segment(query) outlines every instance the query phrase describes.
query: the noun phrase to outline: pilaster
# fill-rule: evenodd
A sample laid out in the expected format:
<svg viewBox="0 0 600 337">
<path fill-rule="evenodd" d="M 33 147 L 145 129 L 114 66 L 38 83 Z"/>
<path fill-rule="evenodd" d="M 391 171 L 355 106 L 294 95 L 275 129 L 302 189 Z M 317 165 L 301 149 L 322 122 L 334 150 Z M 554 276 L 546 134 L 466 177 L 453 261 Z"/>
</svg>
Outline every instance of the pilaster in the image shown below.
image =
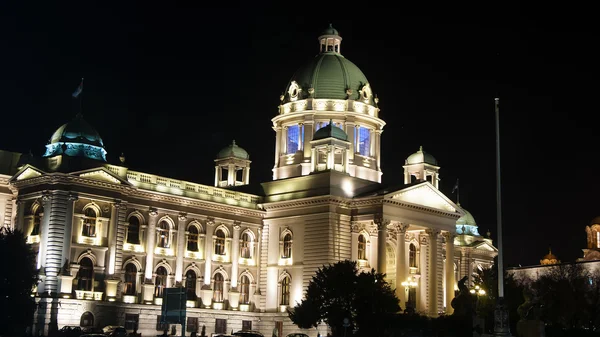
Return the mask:
<svg viewBox="0 0 600 337">
<path fill-rule="evenodd" d="M 211 282 L 212 268 L 212 264 L 213 240 L 213 236 L 215 224 L 214 219 L 210 218 L 206 220 L 205 251 L 205 261 L 204 284 L 203 289 L 210 289 Z M 205 300 L 205 296 L 203 293 L 203 301 Z M 212 298 L 212 290 L 210 295 Z"/>
<path fill-rule="evenodd" d="M 378 232 L 377 245 L 377 272 L 384 274 L 386 273 L 386 252 L 387 230 L 387 225 L 391 222 L 386 219 L 377 218 L 374 220 L 377 227 Z"/>
<path fill-rule="evenodd" d="M 453 309 L 451 305 L 452 300 L 454 297 L 454 286 L 455 282 L 454 271 L 454 240 L 455 234 L 450 232 L 444 232 L 443 235 L 446 241 L 446 258 L 445 265 L 446 273 L 445 277 L 446 281 L 446 314 L 453 314 Z"/>
<path fill-rule="evenodd" d="M 400 301 L 401 307 L 404 307 L 407 301 L 406 294 L 406 290 L 401 284 L 406 281 L 408 277 L 406 259 L 406 250 L 405 237 L 409 224 L 402 223 L 398 223 L 393 227 L 396 231 L 396 296 Z"/>
<path fill-rule="evenodd" d="M 177 242 L 175 279 L 176 284 L 182 285 L 181 284 L 183 277 L 183 268 L 185 249 L 186 244 L 185 239 L 186 225 L 187 217 L 187 213 L 181 212 L 178 217 L 177 234 Z"/>
<path fill-rule="evenodd" d="M 241 227 L 239 222 L 235 222 L 233 226 L 232 251 L 232 263 L 231 282 L 231 286 L 233 291 L 237 290 L 239 267 L 238 263 L 239 259 L 240 251 L 240 233 Z"/>
<path fill-rule="evenodd" d="M 145 278 L 145 283 L 153 284 L 153 279 L 152 281 L 154 264 L 153 262 L 156 243 L 155 244 L 156 236 L 156 226 L 158 214 L 157 210 L 153 208 L 150 208 L 149 213 L 148 229 L 146 237 L 146 255 Z M 153 286 L 152 286 L 151 292 L 153 292 Z M 146 300 L 146 296 L 144 296 L 144 300 Z M 146 290 L 146 287 L 143 288 Z"/>
</svg>

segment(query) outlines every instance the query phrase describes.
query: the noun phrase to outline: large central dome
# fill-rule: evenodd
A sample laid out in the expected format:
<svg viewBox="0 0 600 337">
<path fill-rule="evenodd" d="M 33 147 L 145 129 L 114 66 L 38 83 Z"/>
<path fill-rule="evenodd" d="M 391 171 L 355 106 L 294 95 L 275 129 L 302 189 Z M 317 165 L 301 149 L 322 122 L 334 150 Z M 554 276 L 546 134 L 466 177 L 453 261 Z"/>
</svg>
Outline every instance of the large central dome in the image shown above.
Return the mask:
<svg viewBox="0 0 600 337">
<path fill-rule="evenodd" d="M 284 102 L 311 97 L 314 98 L 337 99 L 343 100 L 347 99 L 360 100 L 373 105 L 373 100 L 367 78 L 359 68 L 340 53 L 341 38 L 333 27 L 324 30 L 319 38 L 321 45 L 320 53 L 315 57 L 296 71 L 288 83 L 284 95 Z"/>
<path fill-rule="evenodd" d="M 83 118 L 79 113 L 71 122 L 64 124 L 54 132 L 46 146 L 46 151 L 43 157 L 52 157 L 58 155 L 66 155 L 72 157 L 84 157 L 95 160 L 106 161 L 106 151 L 102 139 L 95 129 L 88 123 Z"/>
</svg>

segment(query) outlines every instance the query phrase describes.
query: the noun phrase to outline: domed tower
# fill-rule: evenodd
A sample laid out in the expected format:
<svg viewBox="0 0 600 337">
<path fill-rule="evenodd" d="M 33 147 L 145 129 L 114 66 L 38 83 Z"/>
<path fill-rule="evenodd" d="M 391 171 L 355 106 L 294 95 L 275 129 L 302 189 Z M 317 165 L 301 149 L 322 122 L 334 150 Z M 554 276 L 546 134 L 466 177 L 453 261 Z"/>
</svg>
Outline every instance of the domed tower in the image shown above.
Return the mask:
<svg viewBox="0 0 600 337">
<path fill-rule="evenodd" d="M 412 177 L 415 177 L 416 181 L 429 181 L 434 187 L 439 188 L 439 170 L 440 168 L 437 164 L 437 160 L 430 154 L 423 151 L 423 147 L 420 146 L 419 150 L 408 157 L 405 162 L 404 169 L 404 177 L 405 175 L 404 183 L 409 184 L 413 182 Z"/>
<path fill-rule="evenodd" d="M 62 168 L 68 168 L 73 169 L 84 168 L 88 166 L 97 166 L 99 162 L 106 163 L 106 151 L 102 139 L 96 130 L 84 120 L 82 115 L 78 114 L 71 122 L 64 124 L 54 132 L 46 146 L 46 150 L 43 157 L 47 159 L 47 166 L 50 171 L 58 170 Z"/>
<path fill-rule="evenodd" d="M 215 170 L 215 187 L 222 187 L 247 185 L 249 181 L 250 160 L 247 151 L 237 145 L 234 139 L 231 144 L 220 151 L 217 155 Z"/>
<path fill-rule="evenodd" d="M 315 132 L 331 123 L 346 134 L 349 147 L 346 172 L 351 176 L 375 182 L 381 182 L 382 172 L 380 168 L 380 138 L 385 122 L 379 118 L 378 99 L 374 96 L 369 82 L 361 70 L 340 53 L 342 39 L 337 30 L 330 26 L 319 37 L 319 54 L 296 71 L 287 85 L 284 94 L 280 96 L 279 114 L 271 120 L 276 134 L 275 164 L 273 171 L 273 180 L 309 175 L 317 165 L 318 156 L 313 158 L 313 139 Z"/>
<path fill-rule="evenodd" d="M 348 173 L 349 167 L 349 155 L 351 146 L 347 135 L 343 130 L 336 126 L 330 121 L 329 124 L 321 128 L 313 135 L 313 139 L 310 143 L 312 152 L 311 157 L 311 164 L 312 162 L 311 172 L 315 172 L 327 170 L 333 170 L 341 172 Z"/>
<path fill-rule="evenodd" d="M 550 265 L 562 263 L 558 259 L 554 254 L 552 254 L 551 248 L 549 248 L 549 252 L 540 260 L 540 264 L 543 265 Z"/>
</svg>

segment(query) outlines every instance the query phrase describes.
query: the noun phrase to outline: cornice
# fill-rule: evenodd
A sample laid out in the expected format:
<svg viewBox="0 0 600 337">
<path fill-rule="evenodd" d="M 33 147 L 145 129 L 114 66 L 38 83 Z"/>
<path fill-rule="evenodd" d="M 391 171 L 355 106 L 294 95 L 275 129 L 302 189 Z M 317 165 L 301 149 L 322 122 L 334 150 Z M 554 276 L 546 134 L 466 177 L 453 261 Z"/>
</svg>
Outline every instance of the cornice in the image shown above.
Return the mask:
<svg viewBox="0 0 600 337">
<path fill-rule="evenodd" d="M 344 198 L 340 197 L 328 196 L 322 196 L 318 197 L 314 197 L 298 199 L 282 201 L 267 203 L 262 204 L 263 208 L 268 211 L 276 210 L 291 209 L 289 208 L 307 207 L 326 204 L 336 204 L 342 206 L 349 206 L 348 200 Z"/>
<path fill-rule="evenodd" d="M 395 199 L 384 199 L 383 202 L 385 204 L 390 204 L 398 206 L 415 210 L 424 213 L 433 214 L 441 216 L 453 218 L 457 220 L 462 216 L 459 214 L 445 211 L 431 208 L 425 206 L 421 206 L 409 203 L 402 202 Z"/>
<path fill-rule="evenodd" d="M 197 200 L 190 198 L 173 196 L 156 192 L 138 189 L 138 187 L 115 184 L 94 179 L 90 179 L 64 174 L 51 173 L 42 176 L 24 180 L 12 182 L 15 187 L 21 188 L 43 184 L 49 184 L 53 185 L 60 184 L 66 184 L 87 187 L 94 187 L 110 191 L 115 191 L 127 196 L 134 197 L 178 205 L 184 205 L 239 215 L 244 215 L 252 217 L 264 217 L 265 212 L 261 210 L 254 210 L 230 205 L 226 205 L 215 202 Z"/>
</svg>

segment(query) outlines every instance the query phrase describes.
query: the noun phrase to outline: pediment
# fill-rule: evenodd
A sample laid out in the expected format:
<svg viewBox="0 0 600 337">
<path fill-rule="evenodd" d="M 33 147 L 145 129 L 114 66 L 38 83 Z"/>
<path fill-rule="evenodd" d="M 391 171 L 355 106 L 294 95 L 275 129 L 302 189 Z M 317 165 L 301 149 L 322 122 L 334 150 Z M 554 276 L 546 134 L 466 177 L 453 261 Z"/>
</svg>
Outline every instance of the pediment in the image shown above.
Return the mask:
<svg viewBox="0 0 600 337">
<path fill-rule="evenodd" d="M 18 181 L 39 177 L 46 173 L 42 171 L 28 164 L 27 164 L 16 173 L 10 180 L 13 181 Z"/>
<path fill-rule="evenodd" d="M 98 167 L 100 168 L 96 168 L 88 170 L 71 173 L 71 175 L 75 175 L 83 178 L 96 180 L 113 183 L 114 184 L 119 184 L 130 185 L 130 183 L 124 180 L 115 174 L 103 167 Z"/>
<path fill-rule="evenodd" d="M 496 248 L 487 242 L 486 241 L 482 241 L 482 242 L 476 245 L 474 245 L 474 248 L 487 251 L 496 252 L 498 251 L 497 248 Z"/>
<path fill-rule="evenodd" d="M 459 207 L 449 199 L 440 191 L 428 182 L 423 182 L 423 183 L 400 190 L 388 193 L 385 197 L 387 199 L 394 199 L 400 201 L 432 208 L 454 213 L 455 212 L 462 213 Z"/>
</svg>

